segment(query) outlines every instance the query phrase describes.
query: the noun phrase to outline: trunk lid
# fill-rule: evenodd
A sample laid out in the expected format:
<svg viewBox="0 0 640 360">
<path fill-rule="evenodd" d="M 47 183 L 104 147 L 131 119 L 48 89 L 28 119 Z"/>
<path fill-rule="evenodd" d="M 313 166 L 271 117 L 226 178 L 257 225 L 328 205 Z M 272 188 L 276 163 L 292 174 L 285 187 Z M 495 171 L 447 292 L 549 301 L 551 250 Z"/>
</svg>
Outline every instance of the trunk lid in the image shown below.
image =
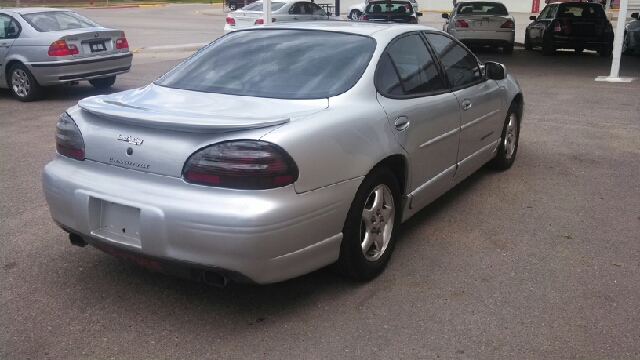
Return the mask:
<svg viewBox="0 0 640 360">
<path fill-rule="evenodd" d="M 501 28 L 501 27 L 506 21 L 511 20 L 510 16 L 506 15 L 468 15 L 464 16 L 456 16 L 456 20 L 464 20 L 468 25 L 470 29 L 477 30 L 496 30 Z"/>
<path fill-rule="evenodd" d="M 604 19 L 570 18 L 560 18 L 555 21 L 559 21 L 562 31 L 562 35 L 580 38 L 590 38 L 601 37 L 604 33 L 608 25 L 608 20 Z"/>
<path fill-rule="evenodd" d="M 399 23 L 408 23 L 414 18 L 412 14 L 408 13 L 409 14 L 392 14 L 370 13 L 366 14 L 368 21 L 392 22 Z"/>
<path fill-rule="evenodd" d="M 180 178 L 185 161 L 198 149 L 221 141 L 237 139 L 258 139 L 275 127 L 296 119 L 324 110 L 328 105 L 328 99 L 308 100 L 283 100 L 201 93 L 158 86 L 153 84 L 144 88 L 116 94 L 91 97 L 80 101 L 77 108 L 68 112 L 76 121 L 84 139 L 86 159 L 145 172 Z"/>
<path fill-rule="evenodd" d="M 60 39 L 65 41 L 69 45 L 75 45 L 78 49 L 78 54 L 72 56 L 75 58 L 82 58 L 100 55 L 105 55 L 130 51 L 127 49 L 116 49 L 116 41 L 121 38 L 124 33 L 123 31 L 98 27 L 94 28 L 84 28 L 80 31 L 79 29 L 69 30 L 62 31 Z"/>
<path fill-rule="evenodd" d="M 263 17 L 263 11 L 257 12 L 247 12 L 241 11 L 243 12 L 237 12 L 233 14 L 235 20 L 236 28 L 240 28 L 238 29 L 254 26 L 256 20 Z"/>
</svg>

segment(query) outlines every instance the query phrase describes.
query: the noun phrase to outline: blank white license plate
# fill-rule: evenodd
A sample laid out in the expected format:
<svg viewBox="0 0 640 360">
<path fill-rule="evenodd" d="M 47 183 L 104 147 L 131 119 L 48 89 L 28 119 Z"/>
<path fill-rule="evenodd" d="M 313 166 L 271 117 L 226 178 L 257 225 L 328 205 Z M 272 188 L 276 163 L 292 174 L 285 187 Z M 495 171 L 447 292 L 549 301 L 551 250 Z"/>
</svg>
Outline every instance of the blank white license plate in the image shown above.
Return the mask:
<svg viewBox="0 0 640 360">
<path fill-rule="evenodd" d="M 102 236 L 114 241 L 138 247 L 141 245 L 140 238 L 140 209 L 115 203 L 104 201 L 101 201 L 100 230 L 94 231 L 94 234 Z"/>
<path fill-rule="evenodd" d="M 106 51 L 106 47 L 104 43 L 92 43 L 91 42 L 90 47 L 92 53 L 97 52 Z"/>
</svg>

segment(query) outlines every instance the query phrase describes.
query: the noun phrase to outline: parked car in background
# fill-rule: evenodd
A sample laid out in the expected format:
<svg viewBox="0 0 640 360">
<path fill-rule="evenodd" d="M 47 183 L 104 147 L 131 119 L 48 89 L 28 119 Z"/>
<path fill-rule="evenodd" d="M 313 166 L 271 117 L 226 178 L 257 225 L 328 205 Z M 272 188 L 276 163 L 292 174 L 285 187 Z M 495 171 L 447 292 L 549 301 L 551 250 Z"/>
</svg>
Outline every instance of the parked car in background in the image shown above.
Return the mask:
<svg viewBox="0 0 640 360">
<path fill-rule="evenodd" d="M 384 1 L 370 1 L 365 9 L 365 11 L 359 20 L 366 21 L 371 21 L 390 22 L 401 23 L 418 24 L 418 18 L 424 14 L 418 12 L 409 1 L 392 1 L 386 0 Z"/>
<path fill-rule="evenodd" d="M 447 20 L 443 28 L 443 30 L 450 34 L 468 46 L 485 46 L 502 47 L 504 53 L 509 54 L 513 52 L 515 41 L 515 18 L 509 14 L 507 8 L 501 2 L 473 2 L 461 2 L 456 5 L 451 14 L 445 13 L 441 16 Z"/>
<path fill-rule="evenodd" d="M 246 0 L 246 5 L 245 4 L 245 0 L 225 0 L 225 5 L 232 11 L 243 8 L 245 6 L 250 4 L 255 2 L 257 0 Z"/>
<path fill-rule="evenodd" d="M 317 20 L 340 20 L 341 18 L 333 16 L 325 11 L 318 5 L 310 1 L 285 1 L 279 2 L 271 2 L 272 22 L 304 21 Z M 231 13 L 227 16 L 224 28 L 225 34 L 234 31 L 258 25 L 264 24 L 263 5 L 263 1 L 257 1 L 252 4 Z"/>
<path fill-rule="evenodd" d="M 366 7 L 369 2 L 368 0 L 363 3 L 350 6 L 347 11 L 347 17 L 352 20 L 360 20 L 360 17 L 364 14 L 365 10 Z M 419 11 L 419 7 L 416 1 L 417 0 L 409 0 L 412 6 L 415 11 Z"/>
<path fill-rule="evenodd" d="M 43 86 L 62 84 L 86 80 L 96 88 L 105 89 L 114 84 L 117 75 L 126 73 L 130 70 L 132 59 L 128 42 L 123 31 L 104 27 L 85 17 L 72 11 L 49 8 L 37 8 L 8 8 L 0 9 L 0 88 L 9 88 L 17 99 L 24 101 L 31 101 L 39 98 Z"/>
<path fill-rule="evenodd" d="M 611 56 L 613 49 L 614 34 L 612 24 L 607 18 L 603 6 L 597 3 L 577 2 L 565 2 L 563 3 L 552 3 L 548 5 L 540 12 L 539 16 L 531 16 L 532 23 L 525 30 L 525 49 L 530 50 L 538 46 L 542 48 L 543 55 L 552 55 L 558 49 L 574 49 L 578 54 L 587 49 L 596 51 L 603 57 Z"/>
<path fill-rule="evenodd" d="M 622 51 L 624 55 L 632 55 L 635 50 L 640 50 L 640 24 L 639 13 L 632 13 L 631 16 L 632 20 L 625 25 L 625 29 L 623 46 Z"/>
<path fill-rule="evenodd" d="M 72 244 L 83 246 L 88 243 L 108 253 L 160 271 L 168 272 L 222 286 L 229 280 L 263 284 L 286 280 L 332 264 L 337 271 L 356 280 L 369 280 L 381 273 L 392 255 L 399 225 L 488 162 L 496 169 L 507 170 L 515 161 L 524 106 L 522 90 L 501 64 L 489 62 L 483 64 L 457 40 L 430 26 L 355 22 L 315 21 L 264 26 L 230 33 L 213 42 L 146 87 L 83 99 L 62 114 L 56 127 L 56 156 L 43 170 L 43 190 L 53 220 L 69 233 Z"/>
</svg>

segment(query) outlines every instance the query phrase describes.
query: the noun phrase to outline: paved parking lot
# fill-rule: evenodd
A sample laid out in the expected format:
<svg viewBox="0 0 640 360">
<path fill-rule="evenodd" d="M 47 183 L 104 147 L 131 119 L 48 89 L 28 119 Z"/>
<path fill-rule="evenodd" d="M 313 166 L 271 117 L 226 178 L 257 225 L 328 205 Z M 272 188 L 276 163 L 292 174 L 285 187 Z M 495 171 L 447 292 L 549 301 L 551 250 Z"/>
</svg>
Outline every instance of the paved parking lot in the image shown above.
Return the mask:
<svg viewBox="0 0 640 360">
<path fill-rule="evenodd" d="M 479 359 L 640 358 L 640 165 L 640 80 L 628 84 L 596 83 L 594 77 L 609 74 L 610 61 L 588 51 L 580 55 L 561 50 L 554 58 L 518 49 L 510 56 L 497 51 L 478 51 L 481 59 L 506 63 L 509 72 L 517 77 L 524 92 L 526 109 L 518 157 L 512 169 L 502 174 L 483 169 L 404 224 L 390 266 L 378 279 L 362 284 L 343 280 L 325 269 L 282 283 L 266 286 L 231 285 L 223 290 L 154 273 L 89 248 L 72 247 L 64 233 L 52 223 L 42 194 L 40 178 L 42 169 L 55 153 L 53 134 L 58 115 L 81 98 L 101 93 L 87 84 L 54 88 L 39 102 L 26 104 L 13 100 L 7 90 L 0 93 L 0 359 L 156 358 L 436 358 Z M 144 9 L 94 10 L 88 15 L 108 25 L 121 21 L 132 43 L 146 47 L 207 42 L 221 34 L 224 17 L 197 15 L 201 4 Z M 117 79 L 113 92 L 146 85 L 189 55 L 188 51 L 141 51 L 135 54 L 132 72 Z M 623 58 L 621 75 L 640 78 L 640 55 Z"/>
</svg>

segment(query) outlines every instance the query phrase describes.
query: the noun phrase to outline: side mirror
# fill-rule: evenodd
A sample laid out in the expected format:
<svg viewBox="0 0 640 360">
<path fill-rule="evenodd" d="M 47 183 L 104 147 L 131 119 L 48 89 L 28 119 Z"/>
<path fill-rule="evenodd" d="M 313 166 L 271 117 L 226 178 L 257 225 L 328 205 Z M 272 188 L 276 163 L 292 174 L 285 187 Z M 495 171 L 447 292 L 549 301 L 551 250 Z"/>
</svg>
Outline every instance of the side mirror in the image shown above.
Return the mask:
<svg viewBox="0 0 640 360">
<path fill-rule="evenodd" d="M 419 16 L 423 16 L 423 13 L 419 12 L 418 13 L 417 11 L 416 16 L 421 17 Z"/>
<path fill-rule="evenodd" d="M 485 68 L 486 76 L 488 79 L 495 80 L 501 80 L 505 79 L 507 74 L 506 67 L 502 64 L 496 62 L 492 62 L 490 61 L 485 63 Z"/>
<path fill-rule="evenodd" d="M 632 13 L 631 16 L 631 18 L 638 19 L 639 19 L 639 13 Z"/>
<path fill-rule="evenodd" d="M 450 17 L 448 13 L 442 13 L 442 18 L 447 19 L 451 18 Z"/>
<path fill-rule="evenodd" d="M 530 16 L 529 19 L 534 21 L 538 19 L 537 18 L 536 16 Z"/>
</svg>

